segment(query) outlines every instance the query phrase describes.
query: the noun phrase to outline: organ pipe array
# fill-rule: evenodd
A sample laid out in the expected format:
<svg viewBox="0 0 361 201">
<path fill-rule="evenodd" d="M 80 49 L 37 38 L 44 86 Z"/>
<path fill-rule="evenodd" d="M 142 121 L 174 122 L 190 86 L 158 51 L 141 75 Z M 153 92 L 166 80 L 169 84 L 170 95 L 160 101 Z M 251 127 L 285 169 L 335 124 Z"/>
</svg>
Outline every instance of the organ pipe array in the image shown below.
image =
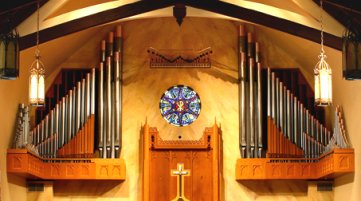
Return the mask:
<svg viewBox="0 0 361 201">
<path fill-rule="evenodd" d="M 335 129 L 332 137 L 330 130 L 320 123 L 293 93 L 270 69 L 262 70 L 260 60 L 260 52 L 259 44 L 253 40 L 253 36 L 250 32 L 246 34 L 244 27 L 241 25 L 239 35 L 239 101 L 240 113 L 239 118 L 240 132 L 240 150 L 242 158 L 258 158 L 262 157 L 275 158 L 304 158 L 308 161 L 313 161 L 322 154 L 336 147 L 341 148 L 350 148 L 344 129 L 342 117 L 339 106 L 335 110 Z M 263 121 L 267 122 L 267 132 L 262 132 Z M 263 112 L 262 101 L 266 103 L 265 113 Z M 263 142 L 263 138 L 267 138 L 267 147 Z M 261 75 L 266 70 L 266 76 Z M 262 81 L 262 77 L 267 78 Z M 267 115 L 264 118 L 263 114 Z"/>
<path fill-rule="evenodd" d="M 323 151 L 330 138 L 330 131 L 319 122 L 292 93 L 283 82 L 280 81 L 270 69 L 267 69 L 267 94 L 271 94 L 267 99 L 267 106 L 268 148 L 267 155 L 268 157 L 277 158 L 301 157 L 306 158 L 318 158 Z"/>
<path fill-rule="evenodd" d="M 109 33 L 107 42 L 104 39 L 101 43 L 101 60 L 99 66 L 99 75 L 98 98 L 99 105 L 98 106 L 98 116 L 97 120 L 98 124 L 98 149 L 101 158 L 119 158 L 121 147 L 121 130 L 122 126 L 121 113 L 122 106 L 121 101 L 122 87 L 121 89 L 122 81 L 121 75 L 122 69 L 121 61 L 122 47 L 122 41 L 121 28 L 119 25 L 115 31 L 115 37 L 113 32 Z"/>
<path fill-rule="evenodd" d="M 240 57 L 239 70 L 239 80 L 240 110 L 241 113 L 240 118 L 240 144 L 241 154 L 243 158 L 255 158 L 262 157 L 263 149 L 262 116 L 262 99 L 261 66 L 260 59 L 259 44 L 254 42 L 252 34 L 248 33 L 246 38 L 245 28 L 242 26 L 240 27 L 239 44 Z"/>
<path fill-rule="evenodd" d="M 93 68 L 91 72 L 86 75 L 87 76 L 75 85 L 55 106 L 45 117 L 41 122 L 30 131 L 30 142 L 36 149 L 36 153 L 45 158 L 79 157 L 86 158 L 94 156 L 94 112 L 89 109 L 91 107 L 95 107 L 95 100 L 91 97 L 95 96 L 95 69 Z"/>
<path fill-rule="evenodd" d="M 14 141 L 14 148 L 26 148 L 31 152 L 44 158 L 88 158 L 96 156 L 94 145 L 96 143 L 100 158 L 119 158 L 121 147 L 121 81 L 121 56 L 122 46 L 121 27 L 116 27 L 115 34 L 111 31 L 107 41 L 103 40 L 101 43 L 101 60 L 98 69 L 93 68 L 89 73 L 70 90 L 66 94 L 45 117 L 42 121 L 31 130 L 29 128 L 28 108 L 22 104 L 19 109 L 18 126 Z M 95 121 L 97 124 L 97 135 L 95 135 Z"/>
</svg>

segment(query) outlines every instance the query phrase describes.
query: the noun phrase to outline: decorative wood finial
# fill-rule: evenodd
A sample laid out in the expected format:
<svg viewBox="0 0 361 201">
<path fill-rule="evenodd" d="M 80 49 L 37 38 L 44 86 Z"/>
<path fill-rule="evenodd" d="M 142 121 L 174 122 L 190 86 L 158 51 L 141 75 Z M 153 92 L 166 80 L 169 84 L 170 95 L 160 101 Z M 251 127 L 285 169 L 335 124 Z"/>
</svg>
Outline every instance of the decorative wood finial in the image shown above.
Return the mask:
<svg viewBox="0 0 361 201">
<path fill-rule="evenodd" d="M 182 3 L 176 3 L 174 7 L 173 8 L 173 15 L 176 19 L 177 22 L 180 27 L 183 21 L 183 19 L 186 15 L 186 8 L 184 4 Z"/>
</svg>

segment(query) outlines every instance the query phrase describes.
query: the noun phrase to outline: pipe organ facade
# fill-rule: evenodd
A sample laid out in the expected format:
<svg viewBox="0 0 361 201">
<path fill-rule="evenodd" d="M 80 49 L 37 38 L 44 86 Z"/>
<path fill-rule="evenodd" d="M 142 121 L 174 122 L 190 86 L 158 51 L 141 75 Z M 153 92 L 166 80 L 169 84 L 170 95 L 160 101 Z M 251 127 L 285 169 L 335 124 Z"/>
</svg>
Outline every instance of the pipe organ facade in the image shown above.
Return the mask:
<svg viewBox="0 0 361 201">
<path fill-rule="evenodd" d="M 341 108 L 337 107 L 334 115 L 335 127 L 333 131 L 325 126 L 309 103 L 305 103 L 302 96 L 292 88 L 285 78 L 277 73 L 278 69 L 267 68 L 263 66 L 262 62 L 261 44 L 256 42 L 254 33 L 247 33 L 244 26 L 240 26 L 238 38 L 238 105 L 239 125 L 238 129 L 239 137 L 238 145 L 240 158 L 237 162 L 235 180 L 267 179 L 311 179 L 328 178 L 335 173 L 353 172 L 354 166 L 353 151 L 346 133 Z M 116 167 L 125 167 L 124 163 L 116 160 L 121 158 L 123 121 L 122 116 L 123 81 L 122 77 L 123 67 L 123 41 L 121 27 L 117 26 L 115 31 L 108 34 L 106 40 L 102 40 L 100 44 L 100 61 L 98 67 L 93 68 L 72 85 L 67 87 L 67 91 L 56 104 L 51 104 L 48 114 L 44 115 L 33 129 L 29 129 L 28 109 L 22 104 L 19 109 L 17 133 L 14 142 L 14 148 L 27 149 L 27 154 L 38 163 L 42 162 L 48 165 L 59 165 L 58 161 L 65 165 L 84 164 L 96 164 L 88 169 L 97 171 L 96 176 L 90 177 L 97 179 L 125 179 L 125 170 L 114 177 L 101 175 L 106 171 L 100 168 L 108 161 L 118 161 L 110 166 L 116 173 Z M 155 157 L 158 152 L 167 153 L 177 153 L 181 150 L 187 150 L 191 154 L 204 150 L 207 161 L 211 149 L 210 142 L 213 138 L 202 138 L 206 145 L 191 150 L 185 146 L 194 143 L 190 141 L 179 147 L 153 148 L 149 145 L 155 145 L 154 138 L 157 134 L 143 140 L 149 143 L 143 151 L 150 159 L 154 151 Z M 212 174 L 217 183 L 213 190 L 219 198 L 222 191 L 220 183 L 222 171 L 222 140 L 220 136 L 221 130 L 216 124 L 213 129 L 217 144 L 212 147 L 218 147 L 212 160 L 215 169 Z M 149 179 L 153 175 L 158 175 L 157 171 L 152 175 L 150 165 L 144 160 L 144 168 L 150 174 L 143 181 L 149 189 L 155 187 Z M 339 161 L 339 156 L 347 158 L 349 166 L 345 169 L 337 169 L 336 161 Z M 55 175 L 44 175 L 32 172 L 28 174 L 44 179 L 65 178 Z M 318 167 L 333 164 L 335 169 L 324 172 L 319 172 Z M 180 143 L 176 140 L 161 141 L 159 136 L 159 141 L 166 144 Z M 191 175 L 194 180 L 198 182 L 198 177 Z M 156 178 L 161 180 L 162 175 Z M 80 179 L 89 179 L 85 176 Z M 18 173 L 17 169 L 11 171 Z M 143 132 L 148 135 L 148 130 Z M 10 157 L 10 162 L 15 160 Z M 26 166 L 23 171 L 28 171 Z"/>
</svg>

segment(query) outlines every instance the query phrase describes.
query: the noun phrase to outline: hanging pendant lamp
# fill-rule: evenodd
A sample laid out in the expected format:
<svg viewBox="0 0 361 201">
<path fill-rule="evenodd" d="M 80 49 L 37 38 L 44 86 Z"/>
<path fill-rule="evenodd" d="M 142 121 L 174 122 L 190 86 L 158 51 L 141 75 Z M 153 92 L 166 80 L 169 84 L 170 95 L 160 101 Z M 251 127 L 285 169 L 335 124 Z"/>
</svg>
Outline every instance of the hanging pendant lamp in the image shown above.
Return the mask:
<svg viewBox="0 0 361 201">
<path fill-rule="evenodd" d="M 319 60 L 314 69 L 315 85 L 315 105 L 320 106 L 327 106 L 331 105 L 332 101 L 332 73 L 331 69 L 329 65 L 326 61 L 326 56 L 323 45 L 323 18 L 322 14 L 323 6 L 323 1 L 321 0 L 320 3 L 320 7 L 321 15 L 320 19 L 321 27 L 321 51 L 319 56 Z"/>
<path fill-rule="evenodd" d="M 36 44 L 35 59 L 30 68 L 29 89 L 29 103 L 33 106 L 43 106 L 45 102 L 45 67 L 43 63 L 42 63 L 40 59 L 39 40 L 39 1 L 37 1 L 37 39 Z"/>
</svg>

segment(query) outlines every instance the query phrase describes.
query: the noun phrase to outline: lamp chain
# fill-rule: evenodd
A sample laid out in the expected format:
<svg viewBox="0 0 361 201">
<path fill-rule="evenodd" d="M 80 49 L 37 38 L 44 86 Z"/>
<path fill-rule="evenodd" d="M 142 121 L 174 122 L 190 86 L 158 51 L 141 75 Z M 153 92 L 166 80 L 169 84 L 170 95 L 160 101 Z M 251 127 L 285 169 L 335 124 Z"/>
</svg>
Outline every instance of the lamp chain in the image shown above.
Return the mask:
<svg viewBox="0 0 361 201">
<path fill-rule="evenodd" d="M 39 0 L 37 0 L 37 31 L 36 46 L 37 44 L 36 49 L 35 57 L 36 56 L 38 58 L 40 54 L 39 45 Z"/>
<path fill-rule="evenodd" d="M 323 38 L 323 14 L 322 16 L 323 10 L 323 0 L 321 0 L 320 3 L 320 18 L 321 30 L 321 34 L 320 32 L 321 36 L 321 55 L 319 56 L 323 57 L 325 52 L 324 50 L 323 43 L 324 43 Z"/>
</svg>

